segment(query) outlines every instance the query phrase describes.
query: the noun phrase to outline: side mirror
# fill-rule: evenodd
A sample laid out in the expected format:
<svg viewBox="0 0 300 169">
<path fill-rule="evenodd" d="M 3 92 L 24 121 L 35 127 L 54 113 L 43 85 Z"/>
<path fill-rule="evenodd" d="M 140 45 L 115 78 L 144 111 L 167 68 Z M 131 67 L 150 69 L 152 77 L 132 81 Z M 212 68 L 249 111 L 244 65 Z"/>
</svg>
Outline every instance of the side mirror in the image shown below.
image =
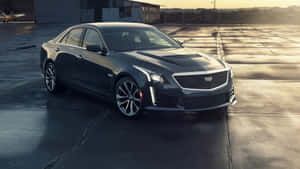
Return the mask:
<svg viewBox="0 0 300 169">
<path fill-rule="evenodd" d="M 101 54 L 102 55 L 106 55 L 107 53 L 107 49 L 105 48 L 101 49 L 100 46 L 96 45 L 89 45 L 86 47 L 88 51 L 95 52 L 97 52 Z"/>
<path fill-rule="evenodd" d="M 108 52 L 106 48 L 104 47 L 101 51 L 100 50 L 101 54 L 106 56 Z"/>
<path fill-rule="evenodd" d="M 96 45 L 89 45 L 86 47 L 88 51 L 94 52 L 98 52 L 102 50 L 101 49 L 100 46 Z"/>
</svg>

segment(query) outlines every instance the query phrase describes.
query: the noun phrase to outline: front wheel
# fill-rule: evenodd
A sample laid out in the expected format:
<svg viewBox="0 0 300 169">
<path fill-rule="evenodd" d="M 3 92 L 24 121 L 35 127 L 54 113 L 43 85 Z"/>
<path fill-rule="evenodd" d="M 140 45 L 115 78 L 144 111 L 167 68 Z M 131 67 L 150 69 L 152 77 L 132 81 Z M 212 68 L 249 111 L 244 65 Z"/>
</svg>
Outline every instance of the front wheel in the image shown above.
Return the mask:
<svg viewBox="0 0 300 169">
<path fill-rule="evenodd" d="M 228 106 L 225 107 L 217 109 L 219 110 L 219 111 L 224 113 L 228 113 Z"/>
<path fill-rule="evenodd" d="M 115 102 L 118 109 L 121 113 L 123 115 L 126 117 L 131 118 L 135 118 L 139 116 L 142 110 L 142 94 L 141 90 L 138 86 L 135 81 L 128 77 L 119 80 L 116 85 L 115 92 Z"/>
<path fill-rule="evenodd" d="M 220 108 L 216 110 L 217 112 L 226 116 L 228 115 L 228 107 L 226 106 L 227 107 Z"/>
<path fill-rule="evenodd" d="M 62 86 L 58 83 L 57 78 L 57 74 L 56 69 L 54 63 L 50 62 L 47 62 L 45 67 L 44 74 L 44 83 L 48 91 L 49 92 L 53 94 L 55 94 L 62 90 Z"/>
</svg>

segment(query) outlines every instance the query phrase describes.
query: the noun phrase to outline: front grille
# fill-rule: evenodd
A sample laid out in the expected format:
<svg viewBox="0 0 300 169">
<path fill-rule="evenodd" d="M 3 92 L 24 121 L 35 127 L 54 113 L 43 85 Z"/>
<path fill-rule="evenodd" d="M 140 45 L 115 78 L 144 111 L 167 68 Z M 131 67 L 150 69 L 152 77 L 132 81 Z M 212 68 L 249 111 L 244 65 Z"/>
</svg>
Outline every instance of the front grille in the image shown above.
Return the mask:
<svg viewBox="0 0 300 169">
<path fill-rule="evenodd" d="M 175 80 L 179 83 L 181 87 L 191 89 L 200 89 L 207 90 L 216 88 L 223 85 L 227 82 L 228 78 L 228 71 L 223 71 L 221 72 L 205 74 L 201 74 L 185 75 L 174 75 Z"/>
</svg>

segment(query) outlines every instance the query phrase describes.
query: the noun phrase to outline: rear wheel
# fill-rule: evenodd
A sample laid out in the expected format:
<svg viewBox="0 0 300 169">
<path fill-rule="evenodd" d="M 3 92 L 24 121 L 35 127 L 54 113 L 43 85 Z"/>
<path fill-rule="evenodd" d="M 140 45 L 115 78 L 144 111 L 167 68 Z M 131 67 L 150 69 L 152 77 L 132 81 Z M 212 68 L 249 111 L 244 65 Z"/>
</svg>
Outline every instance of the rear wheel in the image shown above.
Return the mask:
<svg viewBox="0 0 300 169">
<path fill-rule="evenodd" d="M 142 95 L 141 90 L 138 86 L 135 81 L 130 78 L 126 77 L 119 80 L 116 85 L 115 92 L 115 102 L 118 109 L 121 113 L 123 115 L 129 118 L 135 118 L 139 116 L 142 110 Z"/>
<path fill-rule="evenodd" d="M 57 78 L 57 74 L 55 66 L 53 62 L 47 62 L 45 67 L 44 76 L 44 83 L 48 91 L 49 92 L 53 94 L 55 94 L 61 91 L 62 89 L 62 87 L 59 82 L 58 84 Z"/>
</svg>

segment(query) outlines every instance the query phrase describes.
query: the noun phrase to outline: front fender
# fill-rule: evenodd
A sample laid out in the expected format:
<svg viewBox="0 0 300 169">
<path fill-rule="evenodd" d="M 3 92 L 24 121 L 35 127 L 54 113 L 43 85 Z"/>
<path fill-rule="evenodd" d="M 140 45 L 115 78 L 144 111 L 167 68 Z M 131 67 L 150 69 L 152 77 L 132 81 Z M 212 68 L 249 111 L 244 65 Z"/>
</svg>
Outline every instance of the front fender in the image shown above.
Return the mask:
<svg viewBox="0 0 300 169">
<path fill-rule="evenodd" d="M 138 87 L 142 89 L 143 88 L 148 85 L 146 84 L 148 83 L 146 75 L 133 67 L 131 68 L 130 68 L 123 70 L 118 73 L 117 74 L 115 79 L 115 83 L 113 84 L 116 84 L 121 78 L 126 77 L 130 77 L 137 83 Z"/>
</svg>

